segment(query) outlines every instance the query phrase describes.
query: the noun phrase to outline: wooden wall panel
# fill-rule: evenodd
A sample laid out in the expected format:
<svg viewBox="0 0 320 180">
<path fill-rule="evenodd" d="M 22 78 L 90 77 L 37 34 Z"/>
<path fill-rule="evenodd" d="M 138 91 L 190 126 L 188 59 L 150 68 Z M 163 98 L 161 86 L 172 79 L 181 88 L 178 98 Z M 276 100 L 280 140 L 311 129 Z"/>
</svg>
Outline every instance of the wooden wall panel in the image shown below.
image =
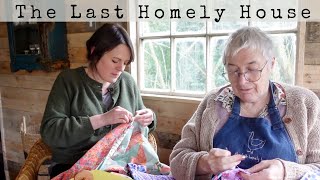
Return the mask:
<svg viewBox="0 0 320 180">
<path fill-rule="evenodd" d="M 0 89 L 2 97 L 2 104 L 3 108 L 15 109 L 16 110 L 32 112 L 36 112 L 43 113 L 47 100 L 49 93 L 49 91 L 39 90 L 29 89 L 10 87 L 0 87 Z"/>
<path fill-rule="evenodd" d="M 41 120 L 43 114 L 41 113 L 30 112 L 24 111 L 20 111 L 13 109 L 3 108 L 3 116 L 6 117 L 5 121 L 4 122 L 5 138 L 7 154 L 6 153 L 7 159 L 7 160 L 17 162 L 23 162 L 24 160 L 23 150 L 22 146 L 21 137 L 20 133 L 16 133 L 20 131 L 20 125 L 22 121 L 22 117 L 25 116 L 29 117 L 27 122 L 27 125 L 40 125 Z"/>
<path fill-rule="evenodd" d="M 4 37 L 8 37 L 7 27 L 7 23 L 5 22 L 0 22 L 0 31 L 1 29 L 0 34 L 0 38 Z"/>
<path fill-rule="evenodd" d="M 174 146 L 180 139 L 181 131 L 186 122 L 188 121 L 196 110 L 200 102 L 199 100 L 182 100 L 171 98 L 152 97 L 144 96 L 143 99 L 145 106 L 152 109 L 156 113 L 157 119 L 157 127 L 154 133 L 156 137 L 158 145 L 158 151 L 159 159 L 164 163 L 169 164 L 169 156 L 172 150 L 171 150 Z"/>
<path fill-rule="evenodd" d="M 92 22 L 91 24 L 88 22 L 67 22 L 67 32 L 68 34 L 77 33 L 89 32 L 93 32 L 104 24 L 106 23 L 104 22 Z M 127 29 L 127 23 L 125 22 L 121 22 L 120 25 L 126 29 Z"/>
<path fill-rule="evenodd" d="M 4 61 L 9 62 L 10 60 L 10 53 L 9 49 L 0 49 L 0 62 Z"/>
<path fill-rule="evenodd" d="M 88 22 L 67 22 L 67 32 L 68 34 L 75 33 L 92 32 L 93 32 L 103 24 L 105 23 L 101 22 L 92 22 L 91 24 Z"/>
<path fill-rule="evenodd" d="M 309 42 L 313 43 L 317 42 L 320 43 L 320 22 L 309 22 L 307 23 L 306 32 L 307 30 L 306 35 L 306 42 L 311 43 Z"/>
<path fill-rule="evenodd" d="M 3 37 L 1 38 L 0 39 L 0 49 L 9 49 L 9 45 L 8 38 L 7 37 Z"/>
<path fill-rule="evenodd" d="M 19 75 L 5 74 L 1 76 L 0 77 L 0 84 L 3 86 L 10 87 L 23 88 L 39 90 L 51 90 L 51 88 L 56 77 L 54 76 L 39 76 L 31 75 L 33 76 L 27 75 Z"/>
<path fill-rule="evenodd" d="M 70 66 L 71 69 L 73 69 L 83 66 L 87 66 L 87 64 L 85 63 L 71 63 Z"/>
<path fill-rule="evenodd" d="M 170 149 L 160 148 L 162 147 L 158 148 L 157 154 L 158 154 L 160 162 L 164 163 L 168 165 L 169 165 L 169 157 L 172 151 L 172 149 Z"/>
<path fill-rule="evenodd" d="M 3 74 L 10 74 L 11 72 L 10 66 L 10 62 L 8 61 L 0 61 L 0 75 Z"/>
<path fill-rule="evenodd" d="M 320 65 L 305 65 L 304 85 L 307 88 L 316 90 L 318 89 L 319 91 L 320 87 Z"/>
<path fill-rule="evenodd" d="M 87 52 L 85 47 L 82 47 L 78 48 L 68 48 L 69 60 L 72 63 L 87 63 L 87 57 L 86 59 L 87 53 Z"/>
<path fill-rule="evenodd" d="M 305 50 L 305 65 L 320 65 L 320 43 L 306 43 Z"/>
<path fill-rule="evenodd" d="M 22 149 L 22 144 L 21 137 L 19 133 L 17 133 L 17 131 L 9 129 L 6 129 L 5 131 L 6 137 L 5 135 L 6 147 L 6 159 L 9 161 L 19 162 L 23 162 L 24 161 L 24 157 Z"/>
<path fill-rule="evenodd" d="M 35 70 L 31 72 L 29 72 L 25 70 L 20 70 L 12 74 L 17 75 L 27 75 L 32 77 L 37 76 L 42 76 L 55 77 L 61 72 L 59 71 L 51 72 L 47 72 L 40 70 Z"/>
<path fill-rule="evenodd" d="M 86 47 L 86 41 L 91 37 L 92 33 L 91 32 L 88 32 L 84 33 L 80 33 L 68 34 L 67 37 L 68 44 L 68 48 L 75 48 L 75 47 L 77 48 Z"/>
</svg>

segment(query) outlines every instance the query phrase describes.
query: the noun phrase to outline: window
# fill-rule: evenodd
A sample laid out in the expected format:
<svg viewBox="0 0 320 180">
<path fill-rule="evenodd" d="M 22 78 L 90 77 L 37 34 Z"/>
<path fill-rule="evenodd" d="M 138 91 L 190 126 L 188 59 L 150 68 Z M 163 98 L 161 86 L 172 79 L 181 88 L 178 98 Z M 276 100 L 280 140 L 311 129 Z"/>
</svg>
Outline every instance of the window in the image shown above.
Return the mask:
<svg viewBox="0 0 320 180">
<path fill-rule="evenodd" d="M 138 81 L 141 91 L 145 93 L 195 97 L 201 97 L 213 88 L 227 84 L 222 75 L 224 66 L 221 60 L 224 48 L 224 44 L 230 33 L 244 26 L 256 26 L 268 33 L 274 42 L 276 53 L 276 64 L 272 76 L 272 80 L 293 84 L 295 83 L 296 61 L 298 26 L 297 22 L 266 22 L 239 21 L 224 23 L 217 23 L 210 21 L 186 21 L 182 20 L 176 21 L 171 21 L 146 21 L 137 23 L 137 41 L 138 63 L 137 65 Z"/>
</svg>

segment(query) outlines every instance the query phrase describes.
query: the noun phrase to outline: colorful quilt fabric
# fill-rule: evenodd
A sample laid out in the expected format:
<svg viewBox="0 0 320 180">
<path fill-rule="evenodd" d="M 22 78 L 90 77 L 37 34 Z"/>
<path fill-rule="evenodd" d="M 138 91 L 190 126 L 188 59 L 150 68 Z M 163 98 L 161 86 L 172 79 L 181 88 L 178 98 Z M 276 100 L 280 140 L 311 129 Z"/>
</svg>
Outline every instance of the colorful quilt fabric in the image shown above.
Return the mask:
<svg viewBox="0 0 320 180">
<path fill-rule="evenodd" d="M 239 168 L 235 168 L 235 169 L 225 171 L 216 176 L 213 177 L 212 180 L 243 180 L 239 174 L 239 172 L 243 172 L 249 174 L 251 174 L 245 170 Z M 306 173 L 300 180 L 320 180 L 320 170 L 318 171 L 311 171 Z"/>
<path fill-rule="evenodd" d="M 128 163 L 127 166 L 128 171 L 129 169 L 128 175 L 134 179 L 135 180 L 174 180 L 174 178 L 172 176 L 168 175 L 158 175 L 148 174 L 147 172 L 147 168 L 145 166 L 136 164 Z"/>
<path fill-rule="evenodd" d="M 302 180 L 320 180 L 320 170 L 318 171 L 311 171 L 306 173 L 301 179 Z"/>
<path fill-rule="evenodd" d="M 128 124 L 122 124 L 118 126 L 107 134 L 99 141 L 81 158 L 68 170 L 60 174 L 53 179 L 56 180 L 68 179 L 73 178 L 77 173 L 84 169 L 89 170 L 101 170 L 109 172 L 114 172 L 126 175 L 130 172 L 128 169 L 127 164 L 130 163 L 141 165 L 145 167 L 145 173 L 149 174 L 158 175 L 168 175 L 170 172 L 170 167 L 160 162 L 157 154 L 149 142 L 147 138 L 148 132 L 148 128 L 140 126 L 138 122 L 133 122 Z"/>
<path fill-rule="evenodd" d="M 235 169 L 228 170 L 221 173 L 220 174 L 213 177 L 212 180 L 243 180 L 243 177 L 242 179 L 239 173 L 242 172 L 248 174 L 250 173 L 240 168 L 233 168 Z"/>
</svg>

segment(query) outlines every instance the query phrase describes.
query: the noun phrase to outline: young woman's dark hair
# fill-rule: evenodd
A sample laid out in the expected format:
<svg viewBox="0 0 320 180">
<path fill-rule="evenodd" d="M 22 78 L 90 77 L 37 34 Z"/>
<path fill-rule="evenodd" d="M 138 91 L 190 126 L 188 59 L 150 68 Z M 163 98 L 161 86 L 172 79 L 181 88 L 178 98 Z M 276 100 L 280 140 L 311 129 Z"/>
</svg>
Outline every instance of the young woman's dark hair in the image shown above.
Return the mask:
<svg viewBox="0 0 320 180">
<path fill-rule="evenodd" d="M 117 46 L 121 44 L 127 45 L 129 49 L 131 54 L 129 64 L 134 61 L 134 51 L 133 46 L 128 34 L 124 28 L 121 25 L 117 24 L 106 23 L 95 31 L 93 35 L 88 39 L 86 43 L 87 53 L 87 58 L 89 62 L 89 67 L 94 68 L 92 69 L 96 70 L 96 65 L 100 59 L 104 54 L 105 53 L 112 50 L 113 49 Z"/>
</svg>

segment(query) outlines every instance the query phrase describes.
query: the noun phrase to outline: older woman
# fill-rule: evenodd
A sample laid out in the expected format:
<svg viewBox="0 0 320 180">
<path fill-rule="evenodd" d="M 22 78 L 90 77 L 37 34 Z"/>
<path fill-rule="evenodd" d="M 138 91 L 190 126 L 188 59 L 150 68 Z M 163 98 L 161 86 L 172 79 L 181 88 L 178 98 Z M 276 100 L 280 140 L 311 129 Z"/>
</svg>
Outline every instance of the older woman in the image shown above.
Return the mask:
<svg viewBox="0 0 320 180">
<path fill-rule="evenodd" d="M 178 180 L 197 179 L 209 179 L 213 176 L 235 167 L 246 169 L 248 174 L 240 173 L 243 179 L 299 179 L 307 172 L 320 169 L 320 101 L 314 93 L 304 88 L 269 81 L 275 60 L 272 41 L 268 36 L 257 28 L 245 27 L 230 35 L 223 59 L 226 71 L 225 76 L 231 84 L 220 89 L 211 91 L 204 99 L 188 123 L 183 127 L 181 139 L 174 148 L 170 157 L 170 164 L 173 176 Z"/>
</svg>

